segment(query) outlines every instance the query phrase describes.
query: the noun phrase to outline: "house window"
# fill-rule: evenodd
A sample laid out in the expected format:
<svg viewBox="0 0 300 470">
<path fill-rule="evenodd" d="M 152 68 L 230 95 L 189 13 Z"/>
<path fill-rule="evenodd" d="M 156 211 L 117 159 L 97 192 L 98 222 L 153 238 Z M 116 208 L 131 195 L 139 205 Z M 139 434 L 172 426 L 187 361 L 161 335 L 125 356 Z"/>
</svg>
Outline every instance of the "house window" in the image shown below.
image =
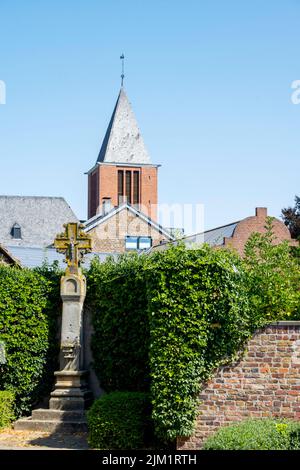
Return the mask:
<svg viewBox="0 0 300 470">
<path fill-rule="evenodd" d="M 152 245 L 152 239 L 153 238 L 144 236 L 146 237 L 141 236 L 141 237 L 130 236 L 126 236 L 125 241 L 125 246 L 126 250 L 142 250 L 150 248 Z"/>
<path fill-rule="evenodd" d="M 138 244 L 138 248 L 141 250 L 150 248 L 152 245 L 152 238 L 150 237 L 139 237 Z"/>
<path fill-rule="evenodd" d="M 15 223 L 12 228 L 11 230 L 11 234 L 14 239 L 21 239 L 21 228 L 19 224 Z"/>
<path fill-rule="evenodd" d="M 119 205 L 123 203 L 124 189 L 124 172 L 123 170 L 119 170 L 118 173 L 118 203 Z"/>
<path fill-rule="evenodd" d="M 125 246 L 126 250 L 137 250 L 138 248 L 138 237 L 128 236 L 126 236 L 125 241 Z"/>
<path fill-rule="evenodd" d="M 131 204 L 131 171 L 126 171 L 126 199 L 128 204 Z"/>
<path fill-rule="evenodd" d="M 134 205 L 138 205 L 140 201 L 140 186 L 139 173 L 138 171 L 134 171 L 133 174 L 133 203 Z"/>
</svg>

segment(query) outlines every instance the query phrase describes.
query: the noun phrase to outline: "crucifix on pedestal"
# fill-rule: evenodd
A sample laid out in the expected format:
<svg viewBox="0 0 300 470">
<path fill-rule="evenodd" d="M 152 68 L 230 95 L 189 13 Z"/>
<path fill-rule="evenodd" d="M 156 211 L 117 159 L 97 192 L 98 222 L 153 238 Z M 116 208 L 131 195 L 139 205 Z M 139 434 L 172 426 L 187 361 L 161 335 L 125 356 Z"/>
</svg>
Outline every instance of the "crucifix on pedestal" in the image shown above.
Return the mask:
<svg viewBox="0 0 300 470">
<path fill-rule="evenodd" d="M 58 252 L 65 254 L 65 261 L 67 264 L 65 275 L 61 277 L 61 295 L 63 303 L 61 331 L 60 354 L 60 370 L 55 373 L 56 379 L 55 390 L 51 393 L 50 404 L 50 408 L 63 410 L 78 409 L 84 409 L 86 400 L 90 394 L 86 389 L 85 380 L 86 373 L 83 369 L 83 352 L 82 343 L 83 333 L 82 323 L 83 305 L 86 293 L 86 280 L 81 270 L 80 265 L 84 254 L 91 251 L 91 238 L 83 232 L 81 224 L 75 223 L 69 223 L 64 225 L 65 229 L 64 233 L 58 235 L 55 240 L 54 245 Z"/>
<path fill-rule="evenodd" d="M 83 232 L 81 224 L 69 223 L 65 226 L 65 232 L 57 236 L 54 243 L 55 248 L 60 252 L 65 254 L 65 260 L 67 267 L 64 275 L 61 279 L 61 295 L 63 303 L 60 349 L 60 370 L 54 373 L 56 380 L 54 389 L 51 393 L 49 404 L 49 409 L 34 409 L 31 417 L 19 419 L 13 427 L 18 430 L 34 430 L 50 432 L 55 431 L 73 432 L 86 431 L 87 427 L 85 415 L 85 409 L 91 401 L 92 395 L 87 387 L 86 380 L 87 373 L 83 366 L 83 330 L 83 305 L 86 293 L 86 280 L 80 268 L 80 263 L 84 254 L 91 251 L 91 238 Z"/>
</svg>

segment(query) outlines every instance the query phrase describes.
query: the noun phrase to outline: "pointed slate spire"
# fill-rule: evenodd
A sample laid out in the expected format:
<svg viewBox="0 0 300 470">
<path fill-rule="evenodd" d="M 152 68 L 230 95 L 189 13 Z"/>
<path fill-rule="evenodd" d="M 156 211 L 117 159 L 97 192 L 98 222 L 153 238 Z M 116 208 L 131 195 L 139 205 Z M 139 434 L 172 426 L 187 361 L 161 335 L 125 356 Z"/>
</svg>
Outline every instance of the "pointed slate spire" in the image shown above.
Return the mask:
<svg viewBox="0 0 300 470">
<path fill-rule="evenodd" d="M 145 147 L 143 139 L 139 130 L 137 122 L 126 94 L 122 86 L 112 115 L 112 116 L 103 141 L 98 157 L 97 162 L 137 164 L 152 164 L 148 153 Z"/>
</svg>

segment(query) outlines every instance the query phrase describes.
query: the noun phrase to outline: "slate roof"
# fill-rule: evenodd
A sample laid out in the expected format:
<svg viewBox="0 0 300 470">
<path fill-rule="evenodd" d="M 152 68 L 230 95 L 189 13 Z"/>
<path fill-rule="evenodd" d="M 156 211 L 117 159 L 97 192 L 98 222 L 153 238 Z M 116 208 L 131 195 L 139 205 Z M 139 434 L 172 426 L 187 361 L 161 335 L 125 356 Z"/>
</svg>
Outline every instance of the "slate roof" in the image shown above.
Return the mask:
<svg viewBox="0 0 300 470">
<path fill-rule="evenodd" d="M 33 268 L 41 266 L 45 261 L 49 264 L 51 264 L 55 261 L 58 261 L 60 268 L 65 269 L 66 265 L 63 260 L 64 260 L 64 255 L 59 253 L 53 248 L 13 246 L 8 247 L 10 253 L 20 262 L 21 267 Z M 84 258 L 85 262 L 81 266 L 88 269 L 92 258 L 96 256 L 102 261 L 103 261 L 109 256 L 117 257 L 115 253 L 87 253 Z"/>
<path fill-rule="evenodd" d="M 224 237 L 232 237 L 235 229 L 239 222 L 238 221 L 200 233 L 189 236 L 184 237 L 179 240 L 188 246 L 196 244 L 201 244 L 206 243 L 213 247 L 216 246 L 220 246 L 224 244 Z M 170 243 L 177 244 L 178 240 L 170 242 L 165 241 L 158 245 L 151 247 L 149 251 L 163 250 L 167 248 Z"/>
<path fill-rule="evenodd" d="M 232 237 L 236 227 L 239 222 L 235 222 L 230 224 L 213 229 L 197 234 L 183 238 L 183 242 L 188 245 L 188 244 L 199 243 L 206 243 L 212 246 L 218 246 L 223 245 L 225 237 Z"/>
<path fill-rule="evenodd" d="M 77 222 L 78 220 L 76 216 L 63 197 L 58 197 L 13 196 L 0 196 L 0 243 L 7 247 L 10 246 L 35 246 L 44 247 L 52 244 L 55 237 L 58 233 L 63 231 L 63 224 L 70 222 Z M 14 224 L 18 224 L 21 229 L 21 239 L 16 239 L 12 237 L 12 228 Z"/>
<path fill-rule="evenodd" d="M 123 87 L 122 87 L 119 93 L 115 107 L 110 121 L 98 156 L 97 163 L 113 163 L 136 164 L 152 164 L 146 148 L 130 103 Z"/>
</svg>

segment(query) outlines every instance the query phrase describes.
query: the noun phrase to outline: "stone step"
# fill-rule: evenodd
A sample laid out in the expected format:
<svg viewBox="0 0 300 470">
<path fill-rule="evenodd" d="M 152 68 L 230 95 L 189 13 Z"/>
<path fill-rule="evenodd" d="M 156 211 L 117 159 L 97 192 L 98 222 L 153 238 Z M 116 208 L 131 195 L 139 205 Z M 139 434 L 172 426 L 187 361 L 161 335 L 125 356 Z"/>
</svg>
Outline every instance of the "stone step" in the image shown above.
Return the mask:
<svg viewBox="0 0 300 470">
<path fill-rule="evenodd" d="M 51 409 L 52 410 L 46 409 L 37 409 L 32 411 L 32 419 L 35 420 L 48 420 L 53 421 L 51 420 L 64 421 L 71 421 L 84 420 L 85 418 L 85 412 L 83 411 L 66 411 Z"/>
<path fill-rule="evenodd" d="M 18 420 L 14 423 L 14 429 L 22 431 L 35 431 L 52 433 L 55 432 L 74 433 L 83 432 L 87 432 L 87 424 L 85 420 L 68 421 L 50 420 L 42 420 L 32 419 L 32 417 L 27 418 L 22 418 Z"/>
</svg>

